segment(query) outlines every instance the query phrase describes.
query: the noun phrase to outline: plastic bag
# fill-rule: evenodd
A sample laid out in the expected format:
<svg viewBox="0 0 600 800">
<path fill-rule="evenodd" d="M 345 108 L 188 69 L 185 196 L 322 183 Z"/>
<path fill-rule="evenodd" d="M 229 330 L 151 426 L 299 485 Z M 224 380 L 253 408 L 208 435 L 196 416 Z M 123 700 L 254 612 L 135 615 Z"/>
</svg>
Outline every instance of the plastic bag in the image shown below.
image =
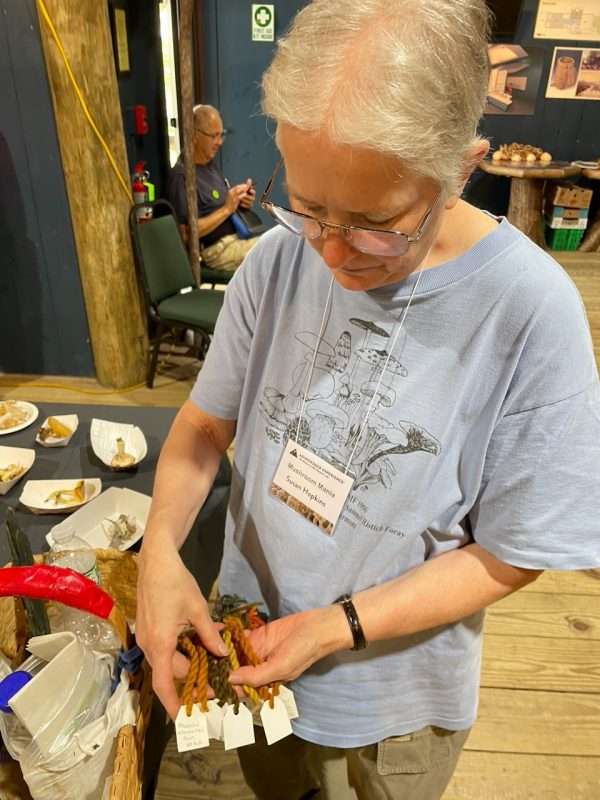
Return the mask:
<svg viewBox="0 0 600 800">
<path fill-rule="evenodd" d="M 37 748 L 26 748 L 18 756 L 25 781 L 34 800 L 101 800 L 105 787 L 112 773 L 117 733 L 122 726 L 135 724 L 138 702 L 138 693 L 129 689 L 129 679 L 127 674 L 123 673 L 117 689 L 109 700 L 104 715 L 78 731 L 62 751 L 41 762 Z"/>
</svg>

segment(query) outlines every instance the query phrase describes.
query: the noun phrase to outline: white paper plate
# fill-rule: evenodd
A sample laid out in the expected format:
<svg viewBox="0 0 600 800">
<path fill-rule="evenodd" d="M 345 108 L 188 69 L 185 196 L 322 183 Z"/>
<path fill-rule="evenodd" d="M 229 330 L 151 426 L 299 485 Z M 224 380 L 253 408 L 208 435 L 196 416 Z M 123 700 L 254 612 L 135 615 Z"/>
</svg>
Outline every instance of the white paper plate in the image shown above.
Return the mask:
<svg viewBox="0 0 600 800">
<path fill-rule="evenodd" d="M 66 437 L 58 438 L 48 438 L 44 441 L 41 440 L 39 436 L 39 430 L 36 436 L 35 442 L 44 447 L 60 447 L 68 445 L 71 439 L 78 427 L 79 421 L 77 414 L 72 414 L 68 415 L 52 415 L 54 419 L 55 419 L 71 429 L 71 434 Z M 49 417 L 48 419 L 47 417 L 42 426 L 43 428 L 47 425 Z"/>
<path fill-rule="evenodd" d="M 72 489 L 80 478 L 52 480 L 31 480 L 26 483 L 19 499 L 21 503 L 35 513 L 39 514 L 50 513 L 65 514 L 78 507 L 83 505 L 98 496 L 101 490 L 101 480 L 97 478 L 85 479 L 85 497 L 83 501 L 57 506 L 51 501 L 47 501 L 48 495 L 60 489 Z"/>
<path fill-rule="evenodd" d="M 94 418 L 91 423 L 90 433 L 92 448 L 96 456 L 106 465 L 114 469 L 119 469 L 112 466 L 112 460 L 116 452 L 116 440 L 119 438 L 123 439 L 125 452 L 131 454 L 135 459 L 135 464 L 127 469 L 133 469 L 140 463 L 147 454 L 147 443 L 144 435 L 140 428 L 131 424 L 120 423 Z"/>
<path fill-rule="evenodd" d="M 151 497 L 133 490 L 114 487 L 110 487 L 86 506 L 74 512 L 68 520 L 52 527 L 46 537 L 47 544 L 52 547 L 54 543 L 53 532 L 66 526 L 74 529 L 76 535 L 86 541 L 93 548 L 108 548 L 109 540 L 104 530 L 103 525 L 107 519 L 115 519 L 121 514 L 135 517 L 137 525 L 137 530 L 131 537 L 120 543 L 117 549 L 126 550 L 141 538 L 144 534 L 151 502 Z"/>
<path fill-rule="evenodd" d="M 0 401 L 5 403 L 10 402 L 12 406 L 27 413 L 27 419 L 20 423 L 9 428 L 1 429 L 0 427 L 0 435 L 12 433 L 22 430 L 32 424 L 37 418 L 39 414 L 39 409 L 34 404 L 24 401 L 6 401 Z M 0 417 L 0 423 L 6 416 L 6 414 Z"/>
<path fill-rule="evenodd" d="M 4 446 L 0 446 L 0 467 L 5 468 L 12 464 L 16 464 L 24 467 L 24 471 L 15 478 L 9 481 L 0 481 L 0 495 L 4 495 L 29 471 L 35 460 L 35 451 L 32 449 L 20 448 Z"/>
</svg>

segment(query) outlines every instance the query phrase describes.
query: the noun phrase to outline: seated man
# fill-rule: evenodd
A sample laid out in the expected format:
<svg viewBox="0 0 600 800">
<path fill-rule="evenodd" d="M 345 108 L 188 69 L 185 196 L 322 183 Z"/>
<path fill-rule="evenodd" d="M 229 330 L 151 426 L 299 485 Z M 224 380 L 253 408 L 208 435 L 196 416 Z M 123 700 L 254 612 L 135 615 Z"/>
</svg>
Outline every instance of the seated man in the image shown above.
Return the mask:
<svg viewBox="0 0 600 800">
<path fill-rule="evenodd" d="M 248 251 L 252 248 L 259 238 L 241 239 L 237 234 L 231 217 L 238 208 L 251 208 L 256 195 L 251 178 L 241 184 L 231 187 L 216 163 L 215 158 L 222 144 L 225 133 L 219 112 L 210 105 L 199 105 L 194 108 L 194 137 L 193 141 L 196 176 L 198 215 L 196 228 L 200 241 L 202 259 L 210 268 L 232 272 L 240 265 Z M 186 241 L 189 234 L 185 186 L 183 156 L 181 154 L 171 172 L 167 194 L 175 210 L 183 237 Z"/>
</svg>

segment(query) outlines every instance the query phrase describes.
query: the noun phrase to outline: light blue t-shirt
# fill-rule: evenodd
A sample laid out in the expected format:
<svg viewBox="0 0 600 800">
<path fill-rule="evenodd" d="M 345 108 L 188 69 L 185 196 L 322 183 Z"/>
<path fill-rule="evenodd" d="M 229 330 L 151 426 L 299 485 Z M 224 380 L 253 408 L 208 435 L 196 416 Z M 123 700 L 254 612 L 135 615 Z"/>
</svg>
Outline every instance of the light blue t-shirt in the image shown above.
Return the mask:
<svg viewBox="0 0 600 800">
<path fill-rule="evenodd" d="M 277 617 L 331 603 L 336 598 L 393 579 L 425 561 L 474 541 L 504 562 L 532 569 L 579 569 L 600 566 L 600 391 L 588 325 L 580 298 L 570 279 L 556 262 L 505 221 L 458 259 L 424 271 L 382 381 L 380 373 L 416 278 L 366 292 L 351 292 L 334 283 L 326 330 L 318 339 L 331 275 L 310 245 L 279 227 L 263 236 L 229 285 L 210 350 L 192 393 L 192 401 L 209 414 L 237 421 L 233 483 L 220 579 L 220 591 L 264 601 L 270 616 Z M 340 652 L 317 663 L 292 684 L 300 712 L 293 731 L 305 740 L 338 747 L 360 746 L 433 725 L 457 730 L 471 726 L 476 716 L 483 616 L 483 611 L 449 626 L 369 645 L 363 652 Z M 287 437 L 295 436 L 308 374 L 316 355 L 298 440 L 331 463 L 346 465 L 372 399 L 372 410 L 350 467 L 356 479 L 349 501 L 331 537 L 270 495 L 270 485 Z"/>
</svg>

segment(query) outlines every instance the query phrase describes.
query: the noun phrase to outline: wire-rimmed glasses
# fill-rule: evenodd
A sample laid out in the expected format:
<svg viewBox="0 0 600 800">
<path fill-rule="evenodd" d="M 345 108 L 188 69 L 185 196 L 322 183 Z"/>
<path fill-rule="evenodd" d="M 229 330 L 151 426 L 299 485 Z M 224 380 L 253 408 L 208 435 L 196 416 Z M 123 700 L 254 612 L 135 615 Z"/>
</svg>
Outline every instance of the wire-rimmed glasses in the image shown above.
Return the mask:
<svg viewBox="0 0 600 800">
<path fill-rule="evenodd" d="M 194 130 L 199 133 L 209 138 L 213 141 L 218 141 L 219 139 L 224 140 L 226 137 L 228 132 L 225 128 L 221 131 L 214 133 L 209 133 L 199 128 L 195 127 Z"/>
<path fill-rule="evenodd" d="M 284 227 L 293 233 L 311 240 L 319 239 L 326 230 L 333 230 L 343 236 L 353 248 L 365 254 L 380 256 L 397 257 L 406 254 L 411 244 L 418 242 L 423 236 L 431 219 L 432 215 L 442 196 L 440 191 L 431 207 L 424 214 L 414 234 L 410 235 L 391 229 L 372 228 L 350 225 L 343 225 L 327 222 L 273 203 L 269 198 L 276 175 L 282 164 L 281 159 L 276 166 L 261 197 L 260 203 L 262 208 Z"/>
</svg>

